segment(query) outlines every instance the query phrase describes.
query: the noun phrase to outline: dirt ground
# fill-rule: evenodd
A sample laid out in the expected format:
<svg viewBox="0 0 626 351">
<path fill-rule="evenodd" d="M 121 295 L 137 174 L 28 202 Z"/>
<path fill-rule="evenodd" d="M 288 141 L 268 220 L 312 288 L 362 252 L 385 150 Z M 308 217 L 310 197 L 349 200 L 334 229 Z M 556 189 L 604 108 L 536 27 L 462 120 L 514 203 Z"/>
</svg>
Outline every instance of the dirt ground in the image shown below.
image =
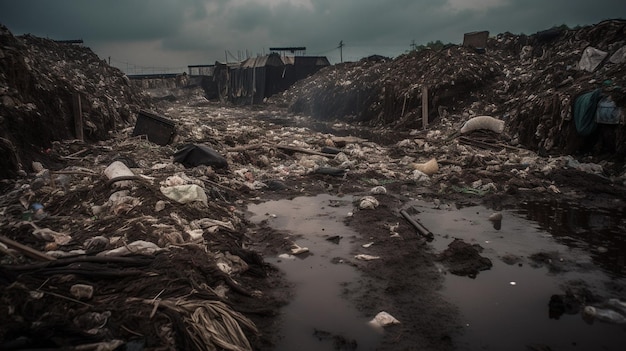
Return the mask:
<svg viewBox="0 0 626 351">
<path fill-rule="evenodd" d="M 101 77 L 103 83 L 67 80 L 81 78 L 71 70 L 57 73 L 63 84 L 17 86 L 20 77 L 8 76 L 0 111 L 7 126 L 0 137 L 0 155 L 7 155 L 7 167 L 0 184 L 0 234 L 3 240 L 0 265 L 0 349 L 80 347 L 101 350 L 232 349 L 272 350 L 279 336 L 280 308 L 290 301 L 293 286 L 263 258 L 285 252 L 292 244 L 289 235 L 272 229 L 267 223 L 256 225 L 247 220 L 247 204 L 326 193 L 336 195 L 369 195 L 372 188 L 383 185 L 387 193 L 374 195 L 380 204 L 373 210 L 356 210 L 346 223 L 361 235 L 357 243 L 377 242 L 370 253 L 384 258 L 367 263 L 345 258 L 364 274 L 358 285 L 346 287 L 344 295 L 366 315 L 389 309 L 403 323 L 388 328 L 379 350 L 454 350 L 453 337 L 462 331 L 457 309 L 438 294 L 444 280 L 435 262 L 445 262 L 399 211 L 412 199 L 464 206 L 480 204 L 496 211 L 512 208 L 525 201 L 558 201 L 598 210 L 625 212 L 626 182 L 622 145 L 615 146 L 610 153 L 585 139 L 591 150 L 576 149 L 575 158 L 563 151 L 568 139 L 562 128 L 560 105 L 573 93 L 590 87 L 590 73 L 573 73 L 576 84 L 567 87 L 561 101 L 546 92 L 538 103 L 520 102 L 503 133 L 481 130 L 461 135 L 458 129 L 478 111 L 504 115 L 505 97 L 528 94 L 544 78 L 538 73 L 544 60 L 558 60 L 559 55 L 530 58 L 523 68 L 538 74 L 531 79 L 522 72 L 507 74 L 505 64 L 518 58 L 504 53 L 522 49 L 521 39 L 504 36 L 496 43 L 503 52 L 485 58 L 456 47 L 444 53 L 420 52 L 397 59 L 398 69 L 413 67 L 415 78 L 438 70 L 436 65 L 423 72 L 417 62 L 423 59 L 451 68 L 450 79 L 433 88 L 445 108 L 434 112 L 429 128 L 421 128 L 418 100 L 407 101 L 407 114 L 390 124 L 387 118 L 404 113 L 402 96 L 415 93 L 407 81 L 382 94 L 371 86 L 394 80 L 391 74 L 379 80 L 362 72 L 383 72 L 381 62 L 362 62 L 333 67 L 345 77 L 322 72 L 273 101 L 257 106 L 234 106 L 206 100 L 201 89 L 171 89 L 167 99 L 155 98 L 136 92 L 122 74 L 92 57 L 89 76 Z M 18 66 L 30 80 L 55 81 L 44 77 L 57 70 L 32 69 L 18 53 L 55 61 L 85 55 L 84 47 L 68 49 L 30 36 L 18 41 L 3 30 L 1 41 L 10 47 L 0 68 Z M 368 113 L 324 119 L 302 114 L 308 109 L 315 112 L 330 92 L 336 104 L 355 93 L 344 83 L 354 76 L 372 80 L 358 83 L 372 99 L 361 108 Z M 169 144 L 158 145 L 132 132 L 137 110 L 148 108 L 176 123 L 176 136 Z M 95 121 L 85 142 L 73 138 L 71 98 L 55 100 L 61 85 L 85 85 L 83 112 Z M 187 144 L 210 146 L 227 161 L 227 168 L 212 164 L 186 167 L 172 159 Z M 184 203 L 167 196 L 163 189 L 181 185 L 198 187 L 206 197 L 206 205 L 200 198 Z M 122 180 L 105 176 L 104 170 L 118 160 L 134 174 Z M 613 95 L 622 97 L 623 64 L 605 69 L 617 78 L 610 83 Z M 38 115 L 61 116 L 48 129 L 40 126 L 33 133 L 25 126 Z M 593 31 L 582 31 L 566 35 L 558 50 L 568 50 L 568 59 L 580 56 L 566 45 L 574 34 L 592 40 Z M 476 97 L 495 88 L 508 89 L 513 89 L 481 102 Z M 464 252 L 468 266 L 479 267 L 481 258 L 471 252 Z M 557 148 L 548 148 L 550 137 L 537 137 L 544 121 Z M 396 223 L 402 242 L 389 238 L 389 226 Z M 139 254 L 133 245 L 140 240 L 154 245 Z M 459 70 L 465 58 L 477 65 L 475 71 Z M 425 162 L 436 160 L 436 171 L 422 172 Z M 610 22 L 602 27 L 613 34 L 622 24 Z M 340 350 L 356 349 L 348 340 L 335 346 Z M 619 124 L 611 133 L 621 141 L 623 126 Z M 448 65 L 444 55 L 452 55 L 459 65 Z M 121 87 L 101 94 L 98 86 Z M 458 89 L 472 92 L 456 100 Z M 129 250 L 125 255 L 113 255 L 112 250 Z M 617 46 L 597 40 L 606 49 Z M 41 46 L 52 54 L 41 56 Z M 94 290 L 85 296 L 79 288 Z M 289 94 L 299 100 L 290 105 Z M 480 85 L 459 84 L 476 80 Z M 505 76 L 513 81 L 491 79 Z M 77 70 L 86 68 L 77 60 Z"/>
</svg>

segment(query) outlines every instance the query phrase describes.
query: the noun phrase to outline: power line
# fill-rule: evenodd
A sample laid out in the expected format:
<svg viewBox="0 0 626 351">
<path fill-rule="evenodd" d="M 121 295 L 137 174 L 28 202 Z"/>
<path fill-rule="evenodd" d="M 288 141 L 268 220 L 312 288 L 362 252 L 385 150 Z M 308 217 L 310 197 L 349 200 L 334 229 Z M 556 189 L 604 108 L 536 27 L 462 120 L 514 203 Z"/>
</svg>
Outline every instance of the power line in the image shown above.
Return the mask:
<svg viewBox="0 0 626 351">
<path fill-rule="evenodd" d="M 342 39 L 339 43 L 338 49 L 339 47 L 340 51 L 340 62 L 343 63 L 343 48 L 344 44 Z"/>
</svg>

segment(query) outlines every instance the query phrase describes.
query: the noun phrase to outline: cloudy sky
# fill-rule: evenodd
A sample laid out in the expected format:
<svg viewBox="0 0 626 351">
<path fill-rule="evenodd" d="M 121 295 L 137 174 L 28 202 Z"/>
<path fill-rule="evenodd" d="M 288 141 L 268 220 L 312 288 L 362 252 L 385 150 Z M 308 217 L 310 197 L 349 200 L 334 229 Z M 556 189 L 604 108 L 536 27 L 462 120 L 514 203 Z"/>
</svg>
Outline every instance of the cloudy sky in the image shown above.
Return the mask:
<svg viewBox="0 0 626 351">
<path fill-rule="evenodd" d="M 31 34 L 52 39 L 80 39 L 97 54 L 128 73 L 148 73 L 165 70 L 180 72 L 186 70 L 187 65 L 206 64 L 270 52 L 269 47 L 284 46 L 305 46 L 307 55 L 325 55 L 333 64 L 340 61 L 339 41 L 343 41 L 343 61 L 352 61 L 374 54 L 394 57 L 410 49 L 412 42 L 418 45 L 437 40 L 454 43 L 462 43 L 463 33 L 486 29 L 493 35 L 506 32 L 531 34 L 561 24 L 570 26 L 594 24 L 605 19 L 626 18 L 626 7 L 621 0 L 146 0 L 0 0 L 0 23 L 6 26 L 16 35 Z"/>
</svg>

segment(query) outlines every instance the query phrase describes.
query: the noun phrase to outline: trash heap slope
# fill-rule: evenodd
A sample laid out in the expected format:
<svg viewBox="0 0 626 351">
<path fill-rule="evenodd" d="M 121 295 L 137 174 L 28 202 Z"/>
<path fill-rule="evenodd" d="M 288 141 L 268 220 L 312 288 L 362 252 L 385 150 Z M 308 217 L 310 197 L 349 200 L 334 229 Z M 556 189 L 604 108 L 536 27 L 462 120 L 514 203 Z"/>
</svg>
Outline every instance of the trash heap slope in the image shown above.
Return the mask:
<svg viewBox="0 0 626 351">
<path fill-rule="evenodd" d="M 32 154 L 49 148 L 52 141 L 77 138 L 74 123 L 74 95 L 80 95 L 83 120 L 83 137 L 88 140 L 101 140 L 109 137 L 109 132 L 120 128 L 132 119 L 132 113 L 145 104 L 145 97 L 131 88 L 128 78 L 119 70 L 110 66 L 86 47 L 35 37 L 31 35 L 15 36 L 5 27 L 0 24 L 0 158 L 3 159 L 1 177 L 15 176 L 19 163 L 28 164 L 33 160 Z"/>
<path fill-rule="evenodd" d="M 572 122 L 571 105 L 579 95 L 597 89 L 614 101 L 618 107 L 625 107 L 626 66 L 619 50 L 626 45 L 625 20 L 609 20 L 577 29 L 554 28 L 528 36 L 505 33 L 489 39 L 485 52 L 468 47 L 449 45 L 441 50 L 424 50 L 405 54 L 393 59 L 364 59 L 358 62 L 341 64 L 323 69 L 316 74 L 300 82 L 276 99 L 288 105 L 292 112 L 307 114 L 319 119 L 338 119 L 370 125 L 409 129 L 422 127 L 421 96 L 423 87 L 428 88 L 429 107 L 428 120 L 435 124 L 440 117 L 451 115 L 459 124 L 477 115 L 489 115 L 506 121 L 508 134 L 521 144 L 535 150 L 552 153 L 572 153 L 578 151 L 609 154 L 623 158 L 626 153 L 624 146 L 624 123 L 601 127 L 592 135 L 584 137 L 577 134 Z M 587 47 L 606 52 L 608 56 L 592 71 L 579 67 Z"/>
</svg>

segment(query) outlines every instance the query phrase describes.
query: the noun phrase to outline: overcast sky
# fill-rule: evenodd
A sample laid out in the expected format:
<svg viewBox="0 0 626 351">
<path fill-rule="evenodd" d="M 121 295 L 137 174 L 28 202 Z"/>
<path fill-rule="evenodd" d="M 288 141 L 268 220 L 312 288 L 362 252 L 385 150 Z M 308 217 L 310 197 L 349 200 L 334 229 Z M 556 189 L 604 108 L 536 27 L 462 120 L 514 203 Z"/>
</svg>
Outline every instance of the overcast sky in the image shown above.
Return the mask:
<svg viewBox="0 0 626 351">
<path fill-rule="evenodd" d="M 162 67 L 179 72 L 186 70 L 187 65 L 210 64 L 219 61 L 232 60 L 238 57 L 267 53 L 272 46 L 305 46 L 307 55 L 325 55 L 333 64 L 340 61 L 339 41 L 343 41 L 343 61 L 352 61 L 374 54 L 394 57 L 410 49 L 412 41 L 417 45 L 436 40 L 460 44 L 464 33 L 479 30 L 488 30 L 491 35 L 506 32 L 531 34 L 561 24 L 570 26 L 594 24 L 606 19 L 626 18 L 626 6 L 622 0 L 0 0 L 0 22 L 16 35 L 28 33 L 52 39 L 80 39 L 97 54 L 128 73 L 150 73 Z"/>
</svg>

